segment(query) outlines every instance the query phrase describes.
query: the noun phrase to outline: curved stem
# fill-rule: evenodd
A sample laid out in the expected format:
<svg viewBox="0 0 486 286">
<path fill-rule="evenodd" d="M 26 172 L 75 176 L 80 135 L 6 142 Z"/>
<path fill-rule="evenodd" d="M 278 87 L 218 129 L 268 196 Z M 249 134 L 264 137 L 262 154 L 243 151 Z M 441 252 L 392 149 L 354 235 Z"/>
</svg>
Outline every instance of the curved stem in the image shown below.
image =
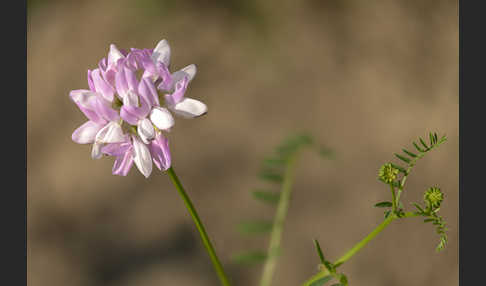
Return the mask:
<svg viewBox="0 0 486 286">
<path fill-rule="evenodd" d="M 334 264 L 336 268 L 343 264 L 358 252 L 365 246 L 374 238 L 394 220 L 398 218 L 396 214 L 392 213 L 379 225 L 363 239 L 355 245 L 343 255 L 339 258 L 338 258 Z M 305 286 L 310 286 L 317 281 L 330 274 L 328 270 L 324 268 L 324 270 L 316 274 L 310 278 L 301 285 Z M 407 212 L 402 218 L 409 217 L 414 217 L 419 215 L 412 212 Z"/>
<path fill-rule="evenodd" d="M 282 189 L 273 224 L 267 256 L 263 270 L 260 286 L 269 286 L 271 282 L 274 273 L 277 260 L 276 256 L 279 251 L 280 247 L 283 226 L 287 212 L 292 188 L 294 168 L 297 155 L 295 153 L 289 160 L 285 171 L 284 180 L 282 184 Z"/>
<path fill-rule="evenodd" d="M 210 257 L 214 267 L 220 280 L 222 285 L 226 286 L 230 286 L 230 283 L 218 258 L 202 223 L 189 197 L 186 193 L 183 187 L 174 171 L 171 166 L 167 171 L 167 173 L 183 200 L 192 218 L 201 237 L 203 243 Z"/>
</svg>

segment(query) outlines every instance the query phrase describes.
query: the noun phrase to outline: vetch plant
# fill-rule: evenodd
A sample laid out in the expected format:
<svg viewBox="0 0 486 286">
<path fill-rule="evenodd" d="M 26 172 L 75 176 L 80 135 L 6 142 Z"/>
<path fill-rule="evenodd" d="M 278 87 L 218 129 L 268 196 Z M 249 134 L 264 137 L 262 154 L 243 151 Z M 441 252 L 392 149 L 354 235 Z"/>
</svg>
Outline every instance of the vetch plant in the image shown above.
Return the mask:
<svg viewBox="0 0 486 286">
<path fill-rule="evenodd" d="M 132 48 L 128 51 L 117 48 L 114 44 L 110 45 L 108 55 L 99 61 L 98 67 L 87 72 L 87 89 L 72 90 L 69 95 L 88 120 L 72 133 L 72 141 L 81 144 L 91 144 L 91 158 L 96 159 L 111 156 L 115 157 L 111 174 L 126 176 L 134 164 L 143 176 L 148 178 L 153 170 L 153 163 L 160 170 L 167 173 L 182 199 L 198 231 L 222 286 L 230 286 L 230 281 L 216 253 L 199 215 L 174 170 L 169 145 L 169 133 L 176 123 L 173 114 L 185 118 L 197 118 L 207 113 L 207 106 L 200 101 L 186 96 L 190 82 L 195 78 L 196 66 L 191 64 L 175 72 L 170 72 L 170 46 L 166 40 L 160 40 L 153 50 Z M 443 250 L 447 243 L 446 227 L 443 218 L 438 213 L 445 196 L 437 185 L 429 188 L 423 194 L 423 204 L 413 202 L 414 211 L 407 211 L 401 200 L 406 181 L 417 161 L 446 141 L 446 136 L 439 138 L 436 133 L 430 133 L 428 144 L 421 138 L 413 144 L 416 150 L 412 151 L 404 149 L 402 154 L 394 154 L 401 163 L 387 162 L 378 169 L 378 177 L 390 190 L 391 200 L 376 203 L 375 207 L 384 208 L 384 219 L 382 223 L 334 262 L 327 260 L 318 241 L 313 240 L 320 262 L 318 272 L 301 285 L 308 286 L 319 286 L 335 280 L 333 286 L 348 285 L 348 277 L 337 269 L 357 253 L 393 221 L 413 217 L 423 217 L 425 223 L 433 224 L 439 237 L 438 251 Z M 238 254 L 233 258 L 240 263 L 263 262 L 263 268 L 259 286 L 270 286 L 275 272 L 279 255 L 282 251 L 281 244 L 284 224 L 291 198 L 297 160 L 301 151 L 308 147 L 318 147 L 309 135 L 301 134 L 289 138 L 278 146 L 274 155 L 265 159 L 260 178 L 271 185 L 278 187 L 279 191 L 260 189 L 252 191 L 253 198 L 276 208 L 273 221 L 254 220 L 242 222 L 237 229 L 246 234 L 269 233 L 269 243 L 266 251 L 251 251 Z M 319 152 L 322 156 L 328 158 L 332 156 L 331 149 L 320 147 Z"/>
<path fill-rule="evenodd" d="M 406 149 L 402 149 L 404 154 L 395 154 L 396 158 L 402 161 L 401 165 L 391 163 L 387 163 L 381 166 L 378 173 L 378 179 L 390 187 L 391 195 L 391 201 L 385 201 L 375 204 L 375 207 L 385 208 L 384 215 L 384 221 L 365 237 L 334 262 L 329 261 L 324 259 L 323 253 L 317 240 L 315 240 L 316 250 L 321 261 L 320 267 L 320 272 L 313 276 L 303 283 L 304 286 L 317 286 L 324 285 L 335 278 L 339 283 L 333 285 L 348 285 L 348 278 L 343 274 L 337 272 L 337 268 L 347 261 L 357 253 L 390 224 L 394 220 L 420 216 L 425 217 L 424 222 L 432 222 L 436 227 L 436 231 L 439 235 L 439 243 L 436 250 L 441 251 L 447 245 L 447 239 L 445 223 L 442 218 L 437 213 L 444 198 L 444 195 L 438 187 L 431 187 L 426 190 L 424 194 L 424 207 L 417 203 L 412 203 L 416 209 L 415 211 L 406 211 L 401 200 L 401 195 L 405 188 L 405 183 L 413 168 L 419 159 L 423 158 L 426 154 L 439 146 L 446 141 L 446 136 L 442 136 L 439 140 L 437 133 L 429 133 L 429 144 L 426 143 L 424 139 L 419 138 L 420 145 L 413 141 L 416 151 L 412 152 Z"/>
</svg>

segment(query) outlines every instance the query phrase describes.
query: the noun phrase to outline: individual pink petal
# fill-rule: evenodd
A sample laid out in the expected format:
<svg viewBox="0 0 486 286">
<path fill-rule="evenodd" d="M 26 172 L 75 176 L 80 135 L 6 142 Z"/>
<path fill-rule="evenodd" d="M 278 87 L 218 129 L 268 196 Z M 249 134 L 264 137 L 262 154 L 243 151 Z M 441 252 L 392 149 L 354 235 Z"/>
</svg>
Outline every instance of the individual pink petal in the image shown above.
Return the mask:
<svg viewBox="0 0 486 286">
<path fill-rule="evenodd" d="M 157 62 L 156 66 L 157 68 L 157 72 L 160 79 L 160 83 L 158 84 L 157 88 L 162 91 L 172 91 L 174 83 L 174 80 L 168 69 L 166 65 L 165 65 L 161 62 Z"/>
<path fill-rule="evenodd" d="M 112 170 L 112 174 L 115 175 L 126 176 L 130 170 L 133 164 L 133 149 L 131 146 L 127 151 L 120 155 L 116 157 Z"/>
<path fill-rule="evenodd" d="M 168 143 L 168 139 L 164 137 L 160 132 L 155 138 L 155 139 L 151 141 L 150 148 L 151 153 L 154 163 L 160 170 L 164 171 L 168 169 L 171 165 L 171 156 Z"/>
<path fill-rule="evenodd" d="M 188 77 L 189 83 L 195 77 L 197 70 L 196 66 L 193 64 L 191 64 L 174 73 L 172 75 L 173 80 L 175 83 L 181 80 L 186 77 Z"/>
<path fill-rule="evenodd" d="M 181 101 L 184 97 L 185 92 L 187 88 L 188 82 L 188 77 L 185 77 L 185 78 L 179 81 L 175 84 L 175 89 L 173 93 L 165 95 L 165 97 L 166 101 L 169 106 L 173 106 Z"/>
<path fill-rule="evenodd" d="M 120 117 L 117 111 L 108 106 L 105 100 L 101 98 L 96 98 L 96 100 L 94 106 L 95 110 L 99 116 L 106 120 L 107 121 L 115 121 L 119 120 Z"/>
<path fill-rule="evenodd" d="M 147 178 L 149 177 L 152 171 L 152 158 L 148 147 L 136 137 L 137 136 L 132 135 L 132 141 L 134 153 L 134 158 L 133 158 L 136 165 L 140 172 Z"/>
<path fill-rule="evenodd" d="M 153 83 L 152 82 L 149 78 L 142 78 L 138 88 L 138 92 L 142 98 L 143 97 L 151 106 L 160 106 L 158 95 L 158 94 Z"/>
<path fill-rule="evenodd" d="M 170 57 L 171 53 L 169 44 L 168 44 L 167 40 L 164 39 L 160 41 L 159 42 L 154 49 L 152 54 L 152 58 L 155 62 L 159 62 L 159 61 L 163 63 L 167 66 L 169 66 L 170 62 Z"/>
<path fill-rule="evenodd" d="M 89 70 L 87 72 L 88 85 L 91 91 L 95 92 L 96 91 L 95 88 L 92 78 L 91 72 L 93 71 Z"/>
<path fill-rule="evenodd" d="M 96 97 L 96 93 L 89 90 L 85 90 L 79 89 L 81 90 L 71 90 L 70 95 L 71 100 L 75 103 L 84 114 L 90 120 L 98 123 L 99 124 L 103 124 L 107 122 L 96 112 L 95 107 Z"/>
<path fill-rule="evenodd" d="M 125 73 L 125 77 L 127 82 L 128 88 L 130 90 L 137 91 L 139 83 L 136 77 L 136 75 L 134 71 L 128 68 L 124 67 L 120 69 Z"/>
<path fill-rule="evenodd" d="M 114 101 L 113 100 L 114 92 L 115 92 L 112 86 L 102 77 L 100 69 L 96 69 L 91 72 L 91 73 L 94 85 L 97 92 L 103 95 L 104 98 L 110 102 Z"/>
<path fill-rule="evenodd" d="M 120 116 L 126 121 L 132 125 L 137 125 L 138 121 L 139 120 L 145 118 L 149 113 L 151 108 L 148 102 L 142 97 L 140 98 L 139 98 L 141 106 L 140 107 L 125 105 L 122 106 L 120 112 Z"/>
<path fill-rule="evenodd" d="M 94 142 L 95 138 L 96 135 L 103 126 L 95 122 L 91 121 L 87 121 L 73 132 L 72 136 L 72 140 L 77 143 L 80 144 L 89 144 Z"/>
<path fill-rule="evenodd" d="M 108 65 L 114 65 L 117 63 L 119 59 L 125 58 L 125 57 L 118 49 L 115 44 L 111 44 L 110 47 L 110 49 L 108 55 Z"/>
<path fill-rule="evenodd" d="M 125 72 L 121 71 L 118 71 L 115 75 L 115 85 L 117 93 L 119 94 L 122 99 L 127 92 L 128 90 L 128 84 L 126 79 Z"/>
<path fill-rule="evenodd" d="M 102 153 L 111 156 L 119 156 L 125 153 L 128 149 L 132 148 L 131 141 L 127 140 L 127 141 L 120 143 L 109 143 L 103 146 L 101 150 Z"/>
<path fill-rule="evenodd" d="M 107 124 L 101 129 L 98 132 L 95 137 L 95 142 L 100 143 L 118 143 L 126 141 L 126 135 L 124 134 L 122 129 L 119 123 L 117 122 L 112 121 Z"/>
<path fill-rule="evenodd" d="M 135 114 L 134 114 L 132 109 L 129 108 L 129 106 L 123 105 L 120 110 L 120 116 L 123 120 L 127 122 L 131 125 L 137 125 L 139 120 L 139 117 Z"/>
<path fill-rule="evenodd" d="M 102 143 L 97 143 L 95 142 L 92 147 L 92 150 L 91 155 L 92 159 L 100 159 L 102 157 L 101 146 L 102 148 Z"/>
</svg>

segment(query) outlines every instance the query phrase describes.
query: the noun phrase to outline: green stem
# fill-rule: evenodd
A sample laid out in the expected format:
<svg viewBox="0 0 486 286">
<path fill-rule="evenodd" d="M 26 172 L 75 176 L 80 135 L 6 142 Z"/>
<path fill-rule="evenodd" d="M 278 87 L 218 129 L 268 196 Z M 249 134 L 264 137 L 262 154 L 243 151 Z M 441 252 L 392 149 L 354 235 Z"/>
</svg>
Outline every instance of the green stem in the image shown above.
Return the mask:
<svg viewBox="0 0 486 286">
<path fill-rule="evenodd" d="M 297 154 L 294 154 L 289 160 L 286 168 L 279 202 L 274 220 L 267 254 L 267 258 L 264 266 L 260 283 L 260 286 L 269 286 L 271 283 L 273 275 L 274 274 L 277 260 L 276 257 L 280 248 L 283 226 L 287 212 L 292 188 L 293 176 Z"/>
<path fill-rule="evenodd" d="M 336 268 L 340 266 L 348 260 L 358 252 L 365 246 L 374 238 L 394 220 L 398 218 L 395 213 L 391 214 L 379 225 L 363 239 L 355 245 L 342 256 L 336 260 L 334 264 Z M 316 274 L 303 283 L 302 286 L 310 286 L 317 281 L 330 274 L 327 269 L 323 269 L 322 271 Z M 412 212 L 408 212 L 402 217 L 413 217 L 419 215 Z"/>
<path fill-rule="evenodd" d="M 167 171 L 167 173 L 183 200 L 192 218 L 201 237 L 203 243 L 210 257 L 214 267 L 220 280 L 222 285 L 226 286 L 230 285 L 229 281 L 219 260 L 212 245 L 203 225 L 189 197 L 186 193 L 182 185 L 174 171 L 171 166 Z"/>
<path fill-rule="evenodd" d="M 393 181 L 391 184 L 390 182 L 390 186 L 392 195 L 392 204 L 393 212 L 395 213 L 397 209 L 397 199 L 395 194 L 395 190 L 393 186 Z"/>
</svg>

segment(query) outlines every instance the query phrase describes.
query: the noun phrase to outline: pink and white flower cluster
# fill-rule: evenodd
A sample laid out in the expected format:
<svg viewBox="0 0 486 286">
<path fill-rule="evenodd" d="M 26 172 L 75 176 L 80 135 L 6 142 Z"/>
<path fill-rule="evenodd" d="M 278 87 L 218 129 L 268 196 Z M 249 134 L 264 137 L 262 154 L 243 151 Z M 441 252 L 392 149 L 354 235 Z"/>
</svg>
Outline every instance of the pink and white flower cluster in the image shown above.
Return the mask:
<svg viewBox="0 0 486 286">
<path fill-rule="evenodd" d="M 78 144 L 92 144 L 91 158 L 98 159 L 104 154 L 115 158 L 112 174 L 126 176 L 134 163 L 145 177 L 149 177 L 152 171 L 152 162 L 163 172 L 171 166 L 171 157 L 168 144 L 168 140 L 163 134 L 171 129 L 175 123 L 172 113 L 187 118 L 199 117 L 207 112 L 206 104 L 185 96 L 188 85 L 196 74 L 196 66 L 191 64 L 173 73 L 169 72 L 170 58 L 170 48 L 168 42 L 164 39 L 159 42 L 154 49 L 138 49 L 132 48 L 129 52 L 119 49 L 112 43 L 107 57 L 102 59 L 95 70 L 88 70 L 88 81 L 89 89 L 79 89 L 70 91 L 70 97 L 89 120 L 74 131 L 71 139 Z"/>
</svg>

